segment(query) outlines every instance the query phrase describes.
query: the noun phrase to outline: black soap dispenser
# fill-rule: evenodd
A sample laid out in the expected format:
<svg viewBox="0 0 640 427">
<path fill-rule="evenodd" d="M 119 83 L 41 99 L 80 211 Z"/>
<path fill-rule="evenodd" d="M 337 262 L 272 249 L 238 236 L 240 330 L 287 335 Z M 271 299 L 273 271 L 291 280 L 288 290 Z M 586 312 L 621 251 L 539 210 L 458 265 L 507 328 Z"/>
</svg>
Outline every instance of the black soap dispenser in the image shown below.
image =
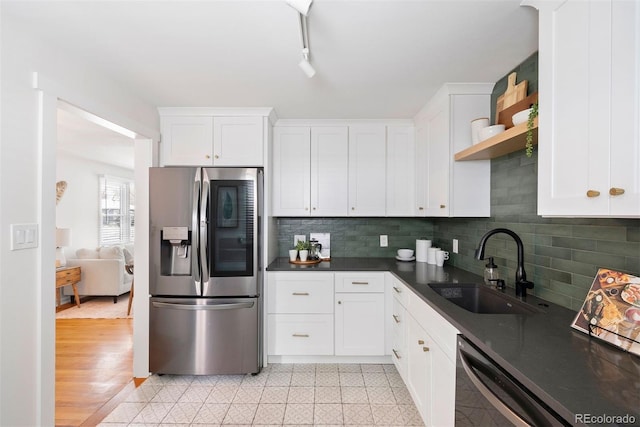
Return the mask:
<svg viewBox="0 0 640 427">
<path fill-rule="evenodd" d="M 498 266 L 494 264 L 493 257 L 489 257 L 489 262 L 485 265 L 484 274 L 484 281 L 486 285 L 492 286 L 496 286 L 497 282 L 499 278 Z"/>
</svg>

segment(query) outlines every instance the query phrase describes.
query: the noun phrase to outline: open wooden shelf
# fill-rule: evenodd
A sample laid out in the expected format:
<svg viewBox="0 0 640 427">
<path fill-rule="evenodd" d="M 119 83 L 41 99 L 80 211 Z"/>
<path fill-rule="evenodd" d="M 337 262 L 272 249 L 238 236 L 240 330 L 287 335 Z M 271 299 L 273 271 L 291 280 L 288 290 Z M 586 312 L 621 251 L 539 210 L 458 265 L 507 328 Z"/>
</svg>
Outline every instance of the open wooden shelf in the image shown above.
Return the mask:
<svg viewBox="0 0 640 427">
<path fill-rule="evenodd" d="M 506 131 L 472 146 L 455 154 L 453 158 L 457 161 L 480 160 L 484 160 L 496 158 L 520 150 L 525 150 L 527 126 L 527 122 L 525 122 L 506 130 Z M 538 118 L 534 118 L 533 137 L 533 145 L 537 144 L 538 138 Z"/>
</svg>

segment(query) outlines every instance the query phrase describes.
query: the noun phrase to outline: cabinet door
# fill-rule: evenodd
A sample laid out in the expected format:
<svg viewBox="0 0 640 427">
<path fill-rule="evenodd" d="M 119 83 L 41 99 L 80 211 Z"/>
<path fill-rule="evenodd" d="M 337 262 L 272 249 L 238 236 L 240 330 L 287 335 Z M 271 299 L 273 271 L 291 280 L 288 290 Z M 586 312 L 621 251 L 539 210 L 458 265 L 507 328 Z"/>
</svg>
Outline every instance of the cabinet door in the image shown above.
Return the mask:
<svg viewBox="0 0 640 427">
<path fill-rule="evenodd" d="M 386 216 L 413 216 L 415 204 L 415 185 L 416 181 L 415 170 L 415 129 L 411 126 L 387 126 L 387 135 L 386 204 Z"/>
<path fill-rule="evenodd" d="M 426 166 L 427 170 L 426 199 L 425 216 L 444 217 L 449 216 L 450 172 L 450 162 L 449 119 L 448 96 L 431 115 L 427 118 L 425 127 L 426 137 Z"/>
<path fill-rule="evenodd" d="M 408 360 L 407 365 L 407 387 L 426 425 L 432 425 L 429 408 L 431 400 L 432 362 L 430 348 L 431 343 L 429 337 L 425 331 L 412 316 L 408 316 L 407 351 Z"/>
<path fill-rule="evenodd" d="M 349 216 L 385 216 L 386 159 L 385 125 L 360 125 L 349 127 Z"/>
<path fill-rule="evenodd" d="M 263 123 L 265 119 L 259 116 L 254 117 L 215 117 L 213 121 L 214 143 L 214 166 L 264 166 L 264 161 L 263 155 L 264 149 L 264 136 Z"/>
<path fill-rule="evenodd" d="M 640 216 L 640 35 L 640 1 L 613 1 L 612 6 L 612 48 L 611 121 L 611 169 L 609 187 L 623 189 L 624 193 L 610 198 L 610 214 L 614 216 Z"/>
<path fill-rule="evenodd" d="M 163 158 L 162 164 L 168 166 L 209 166 L 213 165 L 213 118 L 198 116 L 193 117 L 185 116 L 163 116 L 161 120 L 162 150 Z"/>
<path fill-rule="evenodd" d="M 274 132 L 273 163 L 273 216 L 309 216 L 310 198 L 310 127 L 275 127 Z"/>
<path fill-rule="evenodd" d="M 348 201 L 348 129 L 345 125 L 336 127 L 311 127 L 311 216 L 346 216 Z"/>
<path fill-rule="evenodd" d="M 539 133 L 538 214 L 543 215 L 607 215 L 609 210 L 608 181 L 610 160 L 609 149 L 609 113 L 611 105 L 609 86 L 611 79 L 610 67 L 611 19 L 610 2 L 600 1 L 568 1 L 559 6 L 552 8 L 544 7 L 540 12 L 540 122 Z"/>
<path fill-rule="evenodd" d="M 335 293 L 335 355 L 372 356 L 385 355 L 384 340 L 384 293 L 369 294 L 365 293 Z"/>
<path fill-rule="evenodd" d="M 428 156 L 427 147 L 427 122 L 425 117 L 416 117 L 415 122 L 415 143 L 416 147 L 415 166 L 416 185 L 415 186 L 415 195 L 414 216 L 422 217 L 426 216 L 428 175 L 428 166 L 427 162 Z"/>
</svg>

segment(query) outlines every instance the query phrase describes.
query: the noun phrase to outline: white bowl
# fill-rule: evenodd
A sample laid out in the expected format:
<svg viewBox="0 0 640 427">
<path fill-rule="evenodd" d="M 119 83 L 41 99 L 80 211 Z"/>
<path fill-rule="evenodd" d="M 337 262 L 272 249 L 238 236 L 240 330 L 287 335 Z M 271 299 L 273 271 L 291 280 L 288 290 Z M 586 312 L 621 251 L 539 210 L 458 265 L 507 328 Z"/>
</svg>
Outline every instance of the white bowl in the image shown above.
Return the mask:
<svg viewBox="0 0 640 427">
<path fill-rule="evenodd" d="M 397 251 L 398 257 L 402 258 L 407 259 L 412 257 L 414 252 L 412 249 L 400 249 Z"/>
<path fill-rule="evenodd" d="M 500 124 L 502 125 L 496 125 L 490 126 L 480 129 L 479 133 L 479 137 L 480 141 L 483 141 L 487 139 L 505 131 L 505 125 Z"/>
<path fill-rule="evenodd" d="M 527 122 L 530 113 L 532 109 L 533 108 L 529 108 L 529 109 L 524 110 L 517 113 L 512 116 L 512 121 L 514 126 Z"/>
</svg>

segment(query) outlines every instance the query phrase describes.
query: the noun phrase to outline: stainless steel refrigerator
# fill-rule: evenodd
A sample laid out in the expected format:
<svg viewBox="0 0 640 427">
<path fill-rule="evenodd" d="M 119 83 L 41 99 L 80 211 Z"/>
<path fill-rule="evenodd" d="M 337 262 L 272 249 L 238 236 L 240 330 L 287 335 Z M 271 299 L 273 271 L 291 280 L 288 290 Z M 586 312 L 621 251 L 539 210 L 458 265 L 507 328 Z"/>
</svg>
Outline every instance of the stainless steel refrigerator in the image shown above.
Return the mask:
<svg viewBox="0 0 640 427">
<path fill-rule="evenodd" d="M 260 267 L 263 170 L 254 168 L 205 168 L 168 167 L 164 168 L 150 168 L 150 316 L 149 331 L 150 369 L 153 373 L 200 375 L 258 373 L 262 365 L 261 319 L 262 315 L 261 293 L 262 289 L 262 276 Z"/>
</svg>

